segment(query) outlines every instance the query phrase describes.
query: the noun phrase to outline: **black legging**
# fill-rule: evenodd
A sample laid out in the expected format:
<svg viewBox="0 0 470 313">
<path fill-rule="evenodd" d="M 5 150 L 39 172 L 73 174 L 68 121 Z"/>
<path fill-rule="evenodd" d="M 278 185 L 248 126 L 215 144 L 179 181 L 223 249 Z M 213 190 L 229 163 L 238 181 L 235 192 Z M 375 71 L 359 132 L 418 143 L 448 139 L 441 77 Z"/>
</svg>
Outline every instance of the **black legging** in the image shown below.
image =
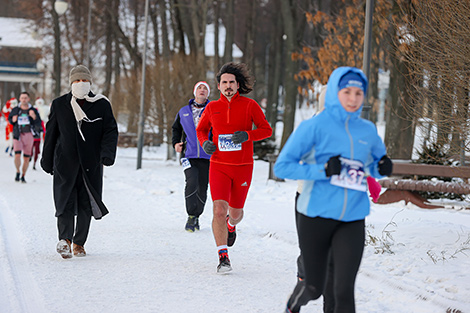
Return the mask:
<svg viewBox="0 0 470 313">
<path fill-rule="evenodd" d="M 185 193 L 186 210 L 188 215 L 199 217 L 203 212 L 205 204 L 207 198 L 207 194 L 209 175 L 209 167 L 210 161 L 207 159 L 189 159 L 191 166 L 190 168 L 184 170 L 186 180 Z"/>
<path fill-rule="evenodd" d="M 298 284 L 289 300 L 289 306 L 293 312 L 298 312 L 301 306 L 319 297 L 323 294 L 327 280 L 327 271 L 330 254 L 333 265 L 334 313 L 345 312 L 350 313 L 355 312 L 354 287 L 356 277 L 363 254 L 365 235 L 365 221 L 344 222 L 316 217 L 312 218 L 299 214 L 298 219 L 298 237 L 304 263 L 305 281 Z"/>
<path fill-rule="evenodd" d="M 333 279 L 334 271 L 333 273 L 334 266 L 331 258 L 329 258 L 328 270 L 326 284 L 323 293 L 323 313 L 334 313 L 335 302 L 334 300 Z M 301 252 L 297 259 L 297 275 L 300 280 L 305 280 L 305 275 L 304 263 L 303 258 Z M 297 229 L 298 232 L 298 224 L 299 218 L 302 214 L 297 211 L 297 203 L 300 193 L 296 191 L 295 202 L 295 217 Z"/>
</svg>

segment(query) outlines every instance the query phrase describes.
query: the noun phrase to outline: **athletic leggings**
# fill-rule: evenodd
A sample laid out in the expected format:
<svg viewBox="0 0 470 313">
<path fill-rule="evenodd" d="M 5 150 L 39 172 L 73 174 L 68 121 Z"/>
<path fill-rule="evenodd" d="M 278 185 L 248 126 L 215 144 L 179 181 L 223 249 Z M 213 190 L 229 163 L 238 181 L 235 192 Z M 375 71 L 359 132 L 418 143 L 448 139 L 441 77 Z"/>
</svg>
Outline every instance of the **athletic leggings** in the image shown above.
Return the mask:
<svg viewBox="0 0 470 313">
<path fill-rule="evenodd" d="M 346 222 L 316 217 L 311 218 L 299 213 L 298 220 L 298 231 L 299 243 L 304 263 L 305 281 L 298 284 L 289 300 L 289 306 L 293 312 L 298 312 L 301 306 L 312 300 L 319 298 L 324 292 L 328 274 L 328 264 L 330 256 L 333 266 L 333 281 L 328 283 L 333 283 L 334 303 L 334 312 L 355 313 L 354 289 L 355 281 L 362 257 L 365 237 L 365 220 Z"/>
<path fill-rule="evenodd" d="M 184 170 L 186 181 L 185 192 L 185 196 L 186 210 L 188 215 L 199 217 L 203 212 L 204 208 L 207 198 L 207 193 L 209 177 L 209 167 L 210 161 L 206 159 L 199 158 L 189 159 L 191 167 Z"/>
</svg>

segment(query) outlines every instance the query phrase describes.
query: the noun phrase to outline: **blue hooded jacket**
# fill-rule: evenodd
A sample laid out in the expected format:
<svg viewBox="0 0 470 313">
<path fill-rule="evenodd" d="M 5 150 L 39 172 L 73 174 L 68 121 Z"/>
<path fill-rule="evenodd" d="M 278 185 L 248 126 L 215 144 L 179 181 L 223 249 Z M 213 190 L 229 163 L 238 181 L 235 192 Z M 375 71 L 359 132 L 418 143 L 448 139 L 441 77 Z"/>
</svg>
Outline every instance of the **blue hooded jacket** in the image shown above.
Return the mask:
<svg viewBox="0 0 470 313">
<path fill-rule="evenodd" d="M 384 177 L 378 173 L 377 163 L 386 153 L 386 149 L 373 123 L 360 117 L 363 105 L 356 112 L 347 112 L 342 106 L 338 98 L 339 82 L 344 75 L 351 71 L 359 74 L 366 83 L 365 90 L 367 90 L 367 79 L 360 69 L 349 67 L 341 67 L 332 72 L 328 82 L 325 100 L 325 109 L 317 115 L 301 123 L 286 143 L 280 154 L 274 167 L 274 172 L 277 177 L 291 179 L 305 180 L 302 192 L 297 203 L 297 211 L 309 217 L 320 217 L 348 222 L 363 219 L 370 213 L 370 202 L 366 191 L 363 191 L 332 185 L 325 172 L 325 165 L 331 157 L 339 155 L 344 158 L 361 162 L 364 166 L 364 174 L 379 178 Z"/>
</svg>

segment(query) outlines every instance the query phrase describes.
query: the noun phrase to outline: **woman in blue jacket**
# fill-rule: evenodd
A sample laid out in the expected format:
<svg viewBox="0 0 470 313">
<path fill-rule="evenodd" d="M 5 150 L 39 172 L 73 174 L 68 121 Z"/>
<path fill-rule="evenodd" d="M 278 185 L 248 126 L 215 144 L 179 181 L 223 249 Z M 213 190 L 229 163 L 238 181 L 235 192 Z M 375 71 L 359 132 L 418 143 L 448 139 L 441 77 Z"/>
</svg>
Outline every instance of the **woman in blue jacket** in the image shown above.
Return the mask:
<svg viewBox="0 0 470 313">
<path fill-rule="evenodd" d="M 299 213 L 298 228 L 298 237 L 305 268 L 305 279 L 298 282 L 287 304 L 286 313 L 299 312 L 301 306 L 321 296 L 326 282 L 328 258 L 330 253 L 334 267 L 334 312 L 355 312 L 354 293 L 355 280 L 362 257 L 365 237 L 365 217 L 369 214 L 370 206 L 367 190 L 366 176 L 381 178 L 392 173 L 392 162 L 386 155 L 386 150 L 374 124 L 360 117 L 368 82 L 361 70 L 351 67 L 339 67 L 331 74 L 327 86 L 324 111 L 312 118 L 301 123 L 297 129 L 289 138 L 279 156 L 274 168 L 275 176 L 282 178 L 304 180 L 303 191 L 298 199 L 297 208 Z"/>
</svg>

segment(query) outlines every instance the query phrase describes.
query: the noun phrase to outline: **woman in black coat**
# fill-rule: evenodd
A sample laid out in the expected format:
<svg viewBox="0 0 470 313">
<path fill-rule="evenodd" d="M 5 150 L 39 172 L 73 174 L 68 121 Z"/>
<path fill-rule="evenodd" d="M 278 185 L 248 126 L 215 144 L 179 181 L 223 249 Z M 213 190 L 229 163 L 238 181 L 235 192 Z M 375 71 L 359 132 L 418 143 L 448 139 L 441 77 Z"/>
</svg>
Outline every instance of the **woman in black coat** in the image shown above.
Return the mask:
<svg viewBox="0 0 470 313">
<path fill-rule="evenodd" d="M 92 214 L 96 220 L 107 214 L 107 210 L 101 199 L 102 189 L 103 165 L 110 166 L 114 163 L 116 152 L 118 136 L 117 126 L 110 103 L 103 95 L 95 95 L 90 91 L 91 81 L 91 75 L 88 69 L 82 65 L 78 65 L 71 70 L 69 79 L 73 91 L 56 99 L 52 102 L 49 120 L 46 126 L 46 133 L 41 164 L 44 171 L 53 175 L 53 185 L 54 199 L 58 221 L 59 242 L 57 246 L 57 251 L 64 258 L 72 257 L 71 245 L 73 241 L 73 255 L 78 256 L 85 256 L 84 244 L 87 238 Z M 75 229 L 75 215 L 77 216 Z"/>
</svg>

